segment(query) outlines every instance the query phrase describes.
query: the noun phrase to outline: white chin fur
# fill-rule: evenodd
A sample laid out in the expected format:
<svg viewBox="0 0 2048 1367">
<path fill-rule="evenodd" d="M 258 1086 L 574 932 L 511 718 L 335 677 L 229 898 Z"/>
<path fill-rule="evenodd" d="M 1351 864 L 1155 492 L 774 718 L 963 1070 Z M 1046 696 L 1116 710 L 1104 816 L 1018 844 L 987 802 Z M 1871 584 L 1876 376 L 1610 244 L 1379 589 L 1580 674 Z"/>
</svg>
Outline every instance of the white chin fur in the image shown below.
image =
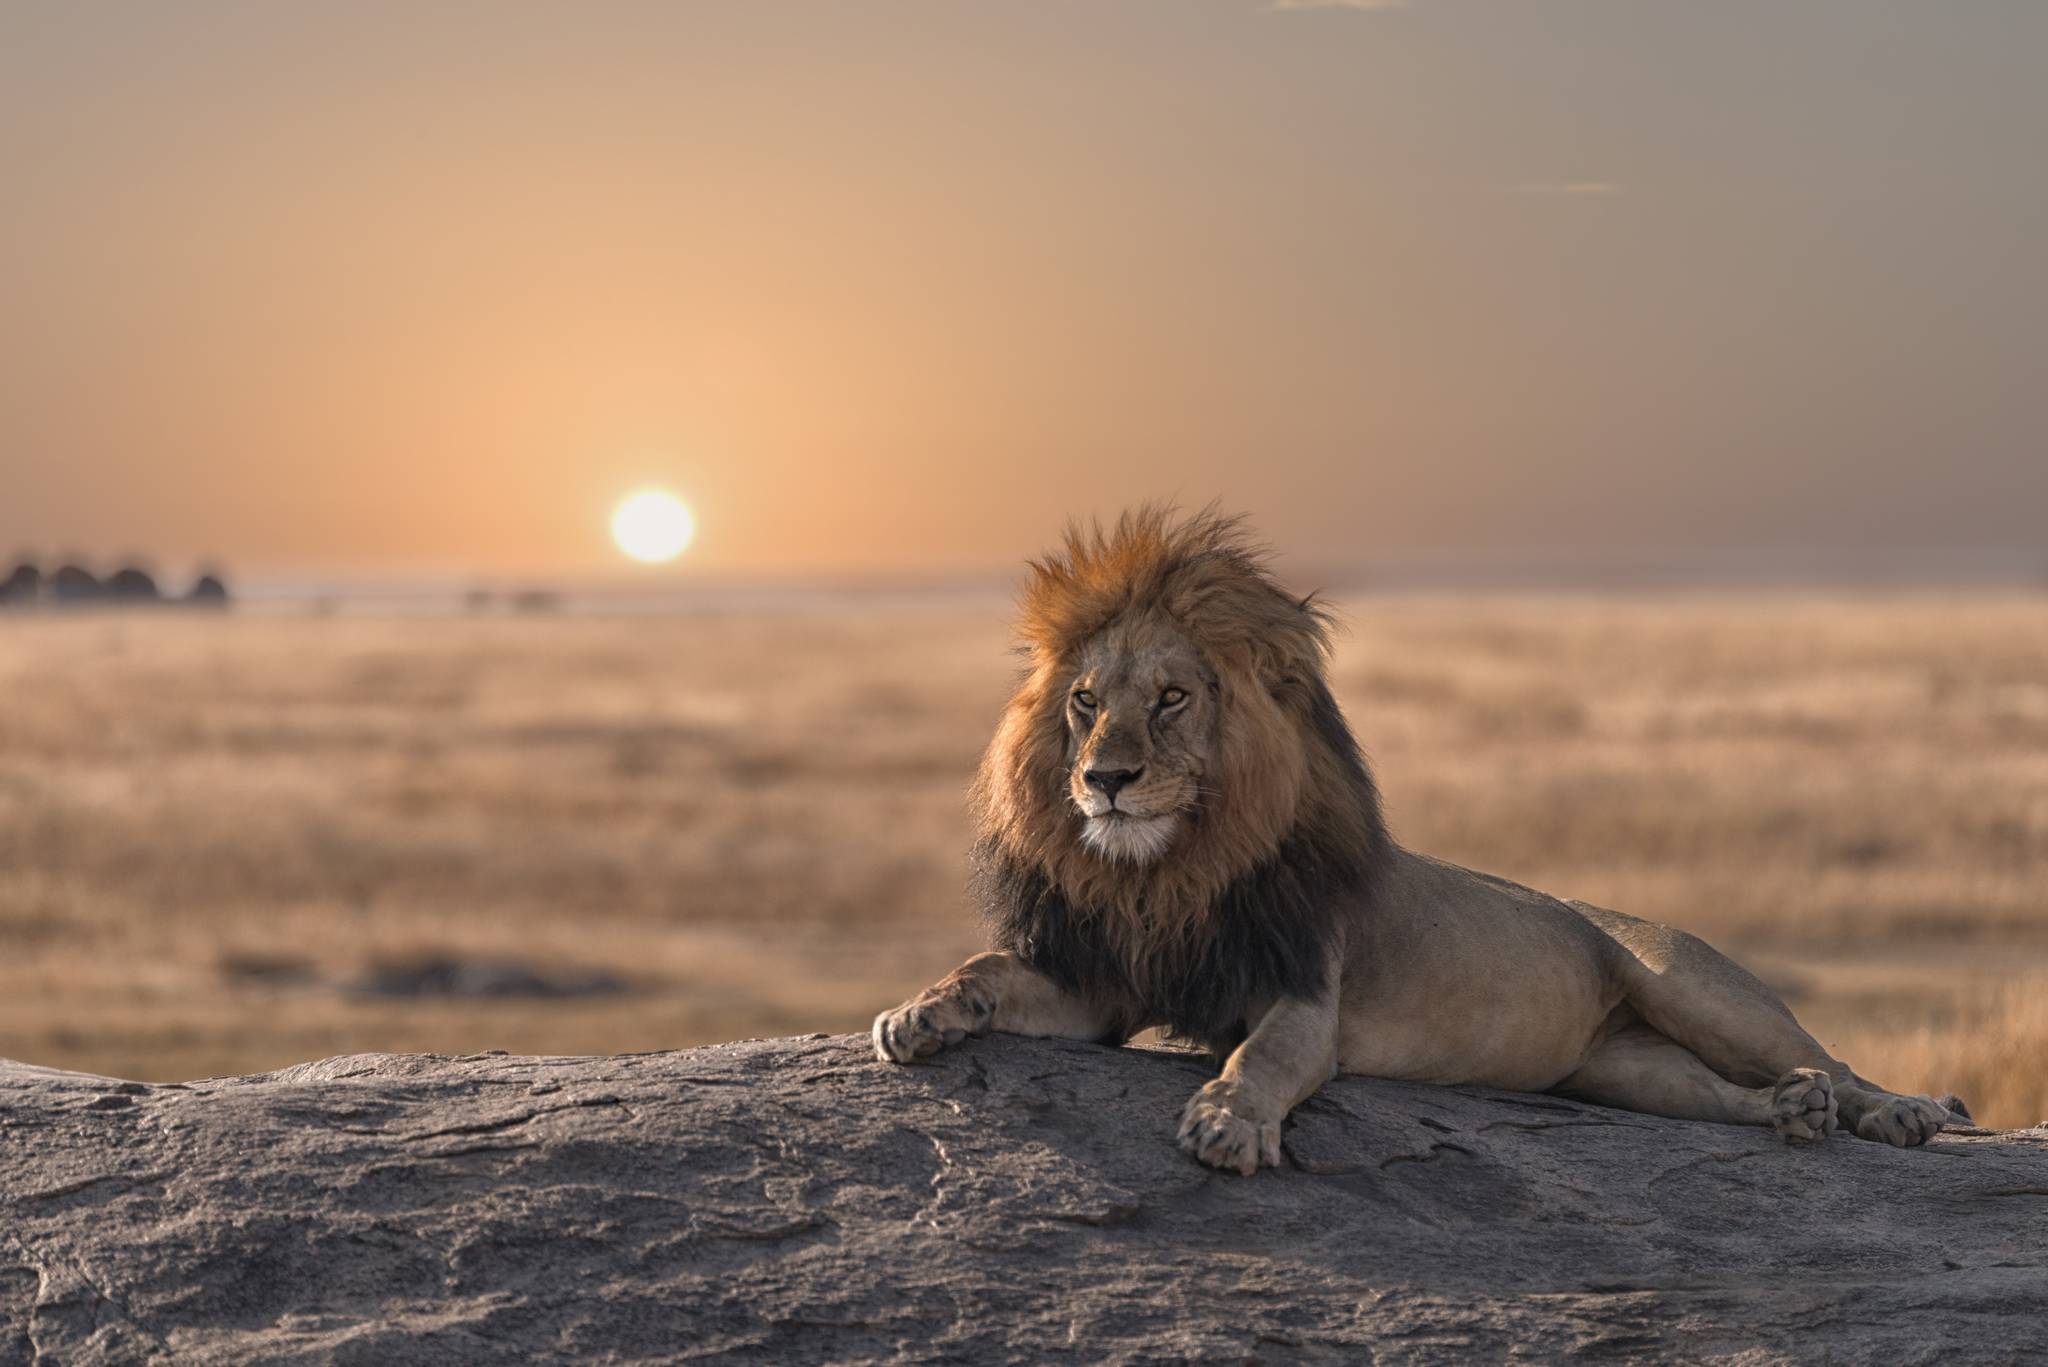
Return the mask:
<svg viewBox="0 0 2048 1367">
<path fill-rule="evenodd" d="M 1112 816 L 1087 817 L 1083 827 L 1083 839 L 1090 849 L 1108 859 L 1142 864 L 1151 862 L 1160 856 L 1171 842 L 1177 830 L 1177 818 L 1173 815 L 1148 817 Z"/>
</svg>

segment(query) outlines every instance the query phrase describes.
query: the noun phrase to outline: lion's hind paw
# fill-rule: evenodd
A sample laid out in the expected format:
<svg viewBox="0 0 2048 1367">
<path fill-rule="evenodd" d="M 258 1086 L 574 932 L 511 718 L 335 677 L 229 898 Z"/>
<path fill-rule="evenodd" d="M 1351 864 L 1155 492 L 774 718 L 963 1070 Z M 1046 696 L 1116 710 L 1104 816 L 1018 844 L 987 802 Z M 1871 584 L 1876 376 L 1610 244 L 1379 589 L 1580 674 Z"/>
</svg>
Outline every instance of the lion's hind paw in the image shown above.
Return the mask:
<svg viewBox="0 0 2048 1367">
<path fill-rule="evenodd" d="M 1789 1142 L 1808 1143 L 1821 1141 L 1837 1130 L 1838 1110 L 1831 1077 L 1822 1070 L 1799 1067 L 1785 1074 L 1776 1085 L 1772 1102 L 1772 1123 L 1774 1130 Z"/>
<path fill-rule="evenodd" d="M 1891 1096 L 1875 1107 L 1867 1110 L 1856 1119 L 1855 1132 L 1863 1139 L 1889 1143 L 1898 1147 L 1912 1147 L 1924 1144 L 1940 1133 L 1950 1119 L 1949 1113 L 1938 1103 L 1925 1096 Z"/>
</svg>

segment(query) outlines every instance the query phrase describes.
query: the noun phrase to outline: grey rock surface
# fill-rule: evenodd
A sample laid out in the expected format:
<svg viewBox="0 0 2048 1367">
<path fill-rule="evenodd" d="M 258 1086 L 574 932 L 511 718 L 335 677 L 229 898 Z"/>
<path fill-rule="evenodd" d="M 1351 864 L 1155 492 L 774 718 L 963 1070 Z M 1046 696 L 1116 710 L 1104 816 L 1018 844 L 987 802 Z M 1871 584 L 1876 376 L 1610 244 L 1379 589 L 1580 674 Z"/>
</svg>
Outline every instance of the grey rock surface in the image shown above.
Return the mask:
<svg viewBox="0 0 2048 1367">
<path fill-rule="evenodd" d="M 0 1363 L 734 1361 L 786 1363 L 1613 1360 L 1879 1363 L 2040 1361 L 2048 1352 L 2048 1131 L 1955 1131 L 1914 1152 L 1844 1138 L 1798 1150 L 1759 1130 L 1667 1121 L 1544 1097 L 1340 1079 L 1309 1102 L 1287 1130 L 1285 1166 L 1249 1179 L 1202 1170 L 1172 1144 L 1179 1108 L 1207 1071 L 1194 1056 L 995 1037 L 910 1068 L 876 1064 L 863 1038 L 818 1037 L 609 1058 L 355 1056 L 243 1078 L 154 1087 L 0 1063 Z"/>
</svg>

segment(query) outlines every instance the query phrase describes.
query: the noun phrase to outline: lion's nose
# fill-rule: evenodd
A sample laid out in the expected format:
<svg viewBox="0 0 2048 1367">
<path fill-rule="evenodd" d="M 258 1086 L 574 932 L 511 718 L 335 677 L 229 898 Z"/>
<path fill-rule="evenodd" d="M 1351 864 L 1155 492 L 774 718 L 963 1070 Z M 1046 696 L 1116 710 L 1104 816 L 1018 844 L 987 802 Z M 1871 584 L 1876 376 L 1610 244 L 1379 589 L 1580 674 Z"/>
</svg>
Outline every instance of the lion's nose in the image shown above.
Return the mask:
<svg viewBox="0 0 2048 1367">
<path fill-rule="evenodd" d="M 1114 802 L 1119 791 L 1136 781 L 1142 774 L 1142 769 L 1090 769 L 1085 771 L 1083 776 L 1085 784 L 1103 794 L 1110 802 Z"/>
</svg>

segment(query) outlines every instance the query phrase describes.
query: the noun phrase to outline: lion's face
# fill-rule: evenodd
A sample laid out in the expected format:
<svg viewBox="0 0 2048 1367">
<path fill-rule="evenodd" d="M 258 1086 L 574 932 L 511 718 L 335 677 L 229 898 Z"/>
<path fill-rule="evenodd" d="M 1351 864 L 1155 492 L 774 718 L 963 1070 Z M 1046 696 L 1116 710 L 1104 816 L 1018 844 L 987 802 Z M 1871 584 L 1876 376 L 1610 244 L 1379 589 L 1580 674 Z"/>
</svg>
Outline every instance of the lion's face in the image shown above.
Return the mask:
<svg viewBox="0 0 2048 1367">
<path fill-rule="evenodd" d="M 1109 859 L 1148 864 L 1166 851 L 1202 795 L 1218 728 L 1219 694 L 1216 675 L 1190 640 L 1167 621 L 1151 617 L 1117 623 L 1083 648 L 1065 700 L 1069 760 L 1068 791 L 1084 822 L 1083 837 L 1090 848 Z"/>
<path fill-rule="evenodd" d="M 1017 633 L 1029 662 L 984 755 L 973 790 L 984 904 L 1031 917 L 1070 913 L 1116 946 L 1128 971 L 1140 974 L 1160 941 L 1209 922 L 1224 896 L 1248 895 L 1276 868 L 1292 879 L 1344 878 L 1357 861 L 1344 851 L 1377 849 L 1384 837 L 1372 784 L 1324 678 L 1331 617 L 1316 601 L 1294 597 L 1276 582 L 1237 522 L 1208 513 L 1177 521 L 1164 509 L 1147 508 L 1121 518 L 1113 530 L 1070 528 L 1061 548 L 1035 561 L 1019 602 Z M 1312 867 L 1287 865 L 1289 842 L 1314 851 Z"/>
</svg>

